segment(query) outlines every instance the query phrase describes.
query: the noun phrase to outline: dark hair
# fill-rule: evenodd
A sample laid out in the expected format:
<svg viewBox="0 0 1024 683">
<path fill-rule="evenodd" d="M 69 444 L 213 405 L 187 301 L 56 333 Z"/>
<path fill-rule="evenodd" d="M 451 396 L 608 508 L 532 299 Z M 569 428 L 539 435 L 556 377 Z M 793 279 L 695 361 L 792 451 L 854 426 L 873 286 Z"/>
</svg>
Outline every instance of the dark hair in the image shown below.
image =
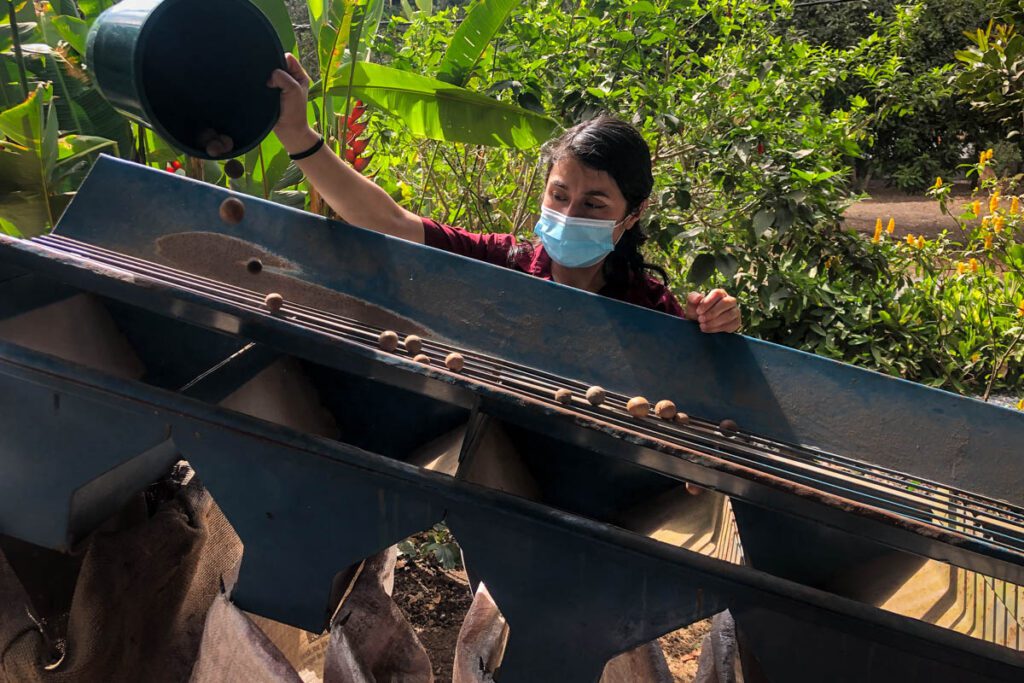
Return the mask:
<svg viewBox="0 0 1024 683">
<path fill-rule="evenodd" d="M 602 115 L 570 128 L 557 138 L 546 143 L 541 150 L 541 161 L 546 164 L 548 175 L 555 163 L 569 156 L 596 170 L 607 172 L 614 180 L 627 201 L 627 215 L 636 213 L 652 192 L 654 181 L 649 147 L 636 128 L 621 119 L 608 115 Z M 667 281 L 667 275 L 662 268 L 644 261 L 641 248 L 648 238 L 639 223 L 624 233 L 604 263 L 604 277 L 609 285 L 620 287 L 627 285 L 632 276 L 643 276 L 646 270 L 654 271 Z"/>
</svg>

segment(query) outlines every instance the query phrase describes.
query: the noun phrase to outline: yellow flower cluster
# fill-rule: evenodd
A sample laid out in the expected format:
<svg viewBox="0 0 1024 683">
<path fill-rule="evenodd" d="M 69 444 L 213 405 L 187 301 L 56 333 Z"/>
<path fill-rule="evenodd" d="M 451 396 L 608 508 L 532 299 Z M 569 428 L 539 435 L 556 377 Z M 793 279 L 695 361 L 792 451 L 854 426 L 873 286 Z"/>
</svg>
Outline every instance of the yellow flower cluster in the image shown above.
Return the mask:
<svg viewBox="0 0 1024 683">
<path fill-rule="evenodd" d="M 1005 219 L 1002 215 L 998 215 L 994 218 L 993 225 L 993 229 L 995 233 L 999 234 L 1004 230 L 1005 226 Z"/>
<path fill-rule="evenodd" d="M 995 213 L 999 210 L 1000 206 L 1001 196 L 998 190 L 990 196 L 989 205 L 989 213 Z"/>
<path fill-rule="evenodd" d="M 977 273 L 979 269 L 980 265 L 978 259 L 972 257 L 969 261 L 969 268 L 972 273 Z"/>
<path fill-rule="evenodd" d="M 943 185 L 943 181 L 941 177 L 936 177 L 935 184 L 934 182 L 933 189 L 940 189 Z"/>
<path fill-rule="evenodd" d="M 980 200 L 974 200 L 971 205 L 972 212 L 976 218 L 981 215 L 981 204 Z"/>
<path fill-rule="evenodd" d="M 964 262 L 959 262 L 956 264 L 956 268 L 958 275 L 963 275 L 967 273 L 969 268 L 968 264 Z"/>
<path fill-rule="evenodd" d="M 987 150 L 980 153 L 979 158 L 979 165 L 983 166 L 989 162 L 991 162 L 995 151 L 991 148 Z"/>
<path fill-rule="evenodd" d="M 883 224 L 881 218 L 876 218 L 875 227 L 872 242 L 876 244 L 880 242 L 883 231 Z M 895 219 L 891 217 L 890 218 L 884 230 L 888 235 L 893 235 L 895 230 Z"/>
<path fill-rule="evenodd" d="M 1024 317 L 1024 299 L 1022 299 L 1018 307 L 1018 314 L 1023 317 Z"/>
<path fill-rule="evenodd" d="M 986 233 L 984 236 L 984 244 L 986 250 L 991 250 L 993 245 L 993 237 L 992 233 Z"/>
<path fill-rule="evenodd" d="M 916 237 L 909 233 L 906 237 L 906 242 L 909 246 L 914 247 L 921 249 L 926 245 L 926 241 L 924 236 L 922 235 Z"/>
<path fill-rule="evenodd" d="M 1024 399 L 1022 399 L 1018 401 L 1017 406 L 1016 406 L 1018 410 L 1024 411 Z"/>
<path fill-rule="evenodd" d="M 1009 212 L 1011 215 L 1015 215 L 1019 213 L 1019 198 L 1016 196 L 1012 197 Z"/>
</svg>

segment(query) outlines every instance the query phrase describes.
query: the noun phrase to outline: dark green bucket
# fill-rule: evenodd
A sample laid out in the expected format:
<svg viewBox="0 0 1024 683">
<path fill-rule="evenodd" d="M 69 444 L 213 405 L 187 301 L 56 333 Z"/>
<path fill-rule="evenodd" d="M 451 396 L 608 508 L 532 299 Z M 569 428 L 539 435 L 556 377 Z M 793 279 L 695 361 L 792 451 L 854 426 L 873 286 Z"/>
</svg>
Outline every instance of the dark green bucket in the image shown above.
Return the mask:
<svg viewBox="0 0 1024 683">
<path fill-rule="evenodd" d="M 102 13 L 88 35 L 87 61 L 99 89 L 117 110 L 150 127 L 172 145 L 193 156 L 206 159 L 236 157 L 252 149 L 269 134 L 279 117 L 279 90 L 268 88 L 266 84 L 274 68 L 285 68 L 282 45 L 270 21 L 249 0 L 125 0 Z M 211 131 L 231 138 L 234 148 L 223 154 L 209 155 L 206 148 Z"/>
</svg>

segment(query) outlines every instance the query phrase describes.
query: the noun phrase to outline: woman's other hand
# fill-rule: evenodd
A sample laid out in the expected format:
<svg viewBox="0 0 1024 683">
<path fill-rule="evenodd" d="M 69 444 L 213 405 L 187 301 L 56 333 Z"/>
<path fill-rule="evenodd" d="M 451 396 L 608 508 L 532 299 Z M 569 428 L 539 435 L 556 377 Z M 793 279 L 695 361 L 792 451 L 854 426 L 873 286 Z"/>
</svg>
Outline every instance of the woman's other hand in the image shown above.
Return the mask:
<svg viewBox="0 0 1024 683">
<path fill-rule="evenodd" d="M 317 137 L 308 124 L 307 108 L 310 79 L 298 60 L 291 53 L 285 53 L 287 70 L 275 69 L 266 85 L 281 90 L 281 116 L 273 130 L 288 153 L 298 153 L 310 147 Z"/>
<path fill-rule="evenodd" d="M 741 325 L 741 315 L 736 298 L 730 295 L 723 289 L 715 289 L 705 295 L 698 292 L 693 292 L 688 295 L 684 318 L 698 322 L 702 331 L 706 333 L 717 333 L 721 332 L 730 333 L 737 332 Z"/>
</svg>

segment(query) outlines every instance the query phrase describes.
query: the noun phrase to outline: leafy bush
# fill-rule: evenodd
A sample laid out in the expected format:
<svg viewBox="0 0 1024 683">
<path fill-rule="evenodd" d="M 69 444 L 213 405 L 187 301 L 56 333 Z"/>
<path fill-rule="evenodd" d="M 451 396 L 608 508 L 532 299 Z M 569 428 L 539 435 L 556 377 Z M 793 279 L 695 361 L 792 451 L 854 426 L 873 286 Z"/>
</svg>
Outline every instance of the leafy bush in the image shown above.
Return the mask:
<svg viewBox="0 0 1024 683">
<path fill-rule="evenodd" d="M 950 83 L 950 75 L 956 70 L 951 56 L 966 45 L 964 31 L 972 31 L 991 17 L 1005 15 L 1006 0 L 969 0 L 953 3 L 937 0 L 866 0 L 835 5 L 803 7 L 796 11 L 783 27 L 805 37 L 809 42 L 841 48 L 849 47 L 874 35 L 895 37 L 888 42 L 898 66 L 888 81 L 874 86 L 856 78 L 839 84 L 834 94 L 840 104 L 857 95 L 867 98 L 881 113 L 869 130 L 871 142 L 865 156 L 856 162 L 857 179 L 863 187 L 872 176 L 881 178 L 906 191 L 922 191 L 936 175 L 951 176 L 972 148 L 987 146 L 1000 135 L 989 120 L 973 111 Z"/>
</svg>

